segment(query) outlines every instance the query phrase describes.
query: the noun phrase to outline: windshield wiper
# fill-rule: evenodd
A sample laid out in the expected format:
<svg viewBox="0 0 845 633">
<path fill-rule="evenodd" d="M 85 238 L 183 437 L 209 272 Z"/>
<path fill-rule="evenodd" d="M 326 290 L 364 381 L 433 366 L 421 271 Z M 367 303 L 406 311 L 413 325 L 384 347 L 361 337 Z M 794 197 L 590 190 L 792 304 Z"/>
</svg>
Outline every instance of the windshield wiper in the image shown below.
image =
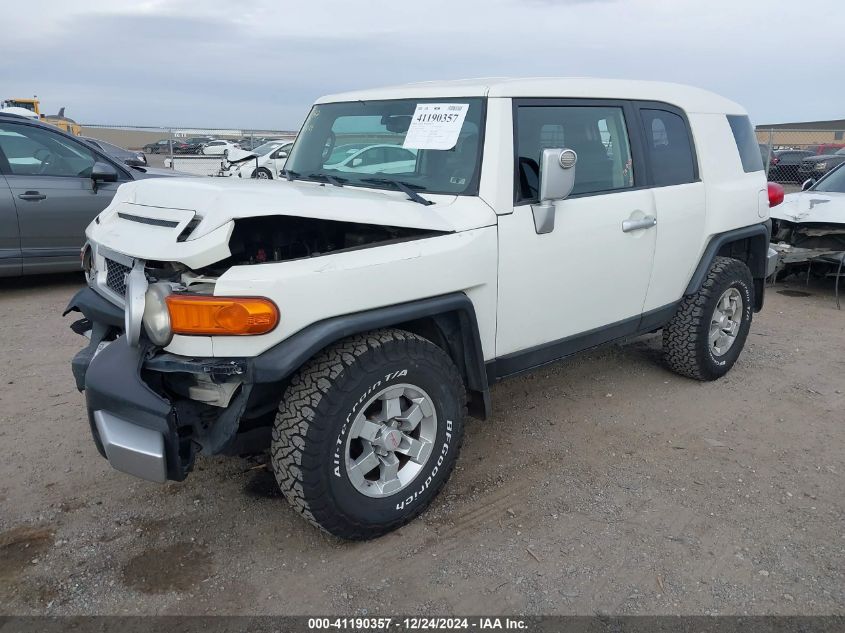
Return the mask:
<svg viewBox="0 0 845 633">
<path fill-rule="evenodd" d="M 365 178 L 360 181 L 376 184 L 383 184 L 392 185 L 407 195 L 409 200 L 427 206 L 435 204 L 433 201 L 425 199 L 413 190 L 410 185 L 399 180 L 384 178 Z"/>
<path fill-rule="evenodd" d="M 280 174 L 284 176 L 289 182 L 298 179 L 302 176 L 297 172 L 291 170 L 285 169 L 280 170 Z"/>
<path fill-rule="evenodd" d="M 348 181 L 328 174 L 320 173 L 313 173 L 306 177 L 309 179 L 315 179 L 323 178 L 329 183 L 336 187 L 343 187 L 343 183 Z"/>
</svg>

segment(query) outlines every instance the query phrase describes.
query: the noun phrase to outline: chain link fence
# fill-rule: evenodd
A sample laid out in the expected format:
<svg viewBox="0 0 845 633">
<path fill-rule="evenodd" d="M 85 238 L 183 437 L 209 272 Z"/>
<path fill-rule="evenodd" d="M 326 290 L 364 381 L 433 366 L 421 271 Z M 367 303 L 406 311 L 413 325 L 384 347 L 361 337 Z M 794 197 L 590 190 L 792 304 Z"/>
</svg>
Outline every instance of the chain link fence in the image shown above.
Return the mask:
<svg viewBox="0 0 845 633">
<path fill-rule="evenodd" d="M 770 181 L 782 183 L 788 191 L 795 191 L 808 179 L 819 179 L 835 167 L 845 161 L 845 125 L 840 129 L 812 129 L 777 127 L 757 128 L 756 133 L 764 164 Z"/>
<path fill-rule="evenodd" d="M 272 148 L 268 143 L 292 142 L 296 136 L 296 131 L 247 128 L 163 127 L 123 125 L 81 124 L 82 136 L 136 152 L 143 153 L 148 167 L 165 168 L 188 174 L 215 176 L 234 174 L 231 161 L 241 161 L 256 150 L 263 152 Z"/>
</svg>

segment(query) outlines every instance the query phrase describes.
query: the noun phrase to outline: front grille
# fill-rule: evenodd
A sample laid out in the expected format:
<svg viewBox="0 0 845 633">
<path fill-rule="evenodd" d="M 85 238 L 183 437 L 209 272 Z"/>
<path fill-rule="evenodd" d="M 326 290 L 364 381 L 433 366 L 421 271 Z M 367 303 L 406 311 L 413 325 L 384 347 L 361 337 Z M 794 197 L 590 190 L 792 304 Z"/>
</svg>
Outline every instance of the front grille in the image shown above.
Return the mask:
<svg viewBox="0 0 845 633">
<path fill-rule="evenodd" d="M 802 161 L 800 167 L 801 170 L 806 171 L 811 171 L 813 167 L 813 162 L 807 161 Z"/>
<path fill-rule="evenodd" d="M 106 282 L 107 287 L 113 292 L 122 297 L 125 297 L 126 291 L 126 276 L 131 270 L 131 268 L 111 259 L 105 258 L 107 275 Z"/>
</svg>

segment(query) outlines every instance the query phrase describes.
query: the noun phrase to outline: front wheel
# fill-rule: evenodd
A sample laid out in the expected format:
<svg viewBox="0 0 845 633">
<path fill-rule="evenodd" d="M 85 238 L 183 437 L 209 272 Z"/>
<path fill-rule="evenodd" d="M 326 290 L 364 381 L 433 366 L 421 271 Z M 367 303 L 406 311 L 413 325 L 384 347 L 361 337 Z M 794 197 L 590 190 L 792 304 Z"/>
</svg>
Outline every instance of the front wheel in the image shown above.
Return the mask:
<svg viewBox="0 0 845 633">
<path fill-rule="evenodd" d="M 263 167 L 261 167 L 255 170 L 252 177 L 258 179 L 272 179 L 272 175 L 270 171 Z"/>
<path fill-rule="evenodd" d="M 702 381 L 714 380 L 726 374 L 734 364 L 741 353 L 751 325 L 754 301 L 753 279 L 747 266 L 741 261 L 725 257 L 717 257 L 700 289 L 697 293 L 684 297 L 671 321 L 663 328 L 663 353 L 666 362 L 672 370 L 679 374 Z"/>
<path fill-rule="evenodd" d="M 341 538 L 360 540 L 378 537 L 410 521 L 426 508 L 449 478 L 462 444 L 466 398 L 463 382 L 457 369 L 445 351 L 426 339 L 402 330 L 381 330 L 348 338 L 318 354 L 296 374 L 284 395 L 274 424 L 271 458 L 277 481 L 287 500 L 312 524 Z"/>
</svg>

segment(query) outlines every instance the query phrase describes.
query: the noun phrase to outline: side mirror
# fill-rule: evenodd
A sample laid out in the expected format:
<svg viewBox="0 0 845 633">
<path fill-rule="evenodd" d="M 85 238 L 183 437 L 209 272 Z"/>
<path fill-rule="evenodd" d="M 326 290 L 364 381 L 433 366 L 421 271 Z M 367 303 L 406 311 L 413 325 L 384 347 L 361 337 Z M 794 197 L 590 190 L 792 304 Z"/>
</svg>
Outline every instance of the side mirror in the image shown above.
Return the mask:
<svg viewBox="0 0 845 633">
<path fill-rule="evenodd" d="M 93 165 L 90 177 L 93 181 L 94 189 L 96 191 L 98 182 L 116 182 L 118 179 L 118 172 L 111 164 L 103 162 L 97 162 Z"/>
<path fill-rule="evenodd" d="M 281 159 L 289 157 L 288 156 L 288 152 L 283 150 L 281 151 L 279 151 L 277 155 L 277 158 Z"/>
<path fill-rule="evenodd" d="M 806 191 L 816 183 L 816 181 L 813 177 L 803 182 L 801 189 L 802 191 Z"/>
<path fill-rule="evenodd" d="M 552 232 L 554 228 L 555 210 L 554 201 L 564 199 L 570 195 L 575 183 L 575 166 L 577 162 L 577 153 L 571 149 L 543 149 L 539 167 L 539 204 L 532 205 L 536 234 L 543 234 Z"/>
<path fill-rule="evenodd" d="M 352 167 L 356 167 L 360 166 L 363 162 L 363 159 L 359 158 L 356 158 L 351 161 L 351 165 Z"/>
</svg>

